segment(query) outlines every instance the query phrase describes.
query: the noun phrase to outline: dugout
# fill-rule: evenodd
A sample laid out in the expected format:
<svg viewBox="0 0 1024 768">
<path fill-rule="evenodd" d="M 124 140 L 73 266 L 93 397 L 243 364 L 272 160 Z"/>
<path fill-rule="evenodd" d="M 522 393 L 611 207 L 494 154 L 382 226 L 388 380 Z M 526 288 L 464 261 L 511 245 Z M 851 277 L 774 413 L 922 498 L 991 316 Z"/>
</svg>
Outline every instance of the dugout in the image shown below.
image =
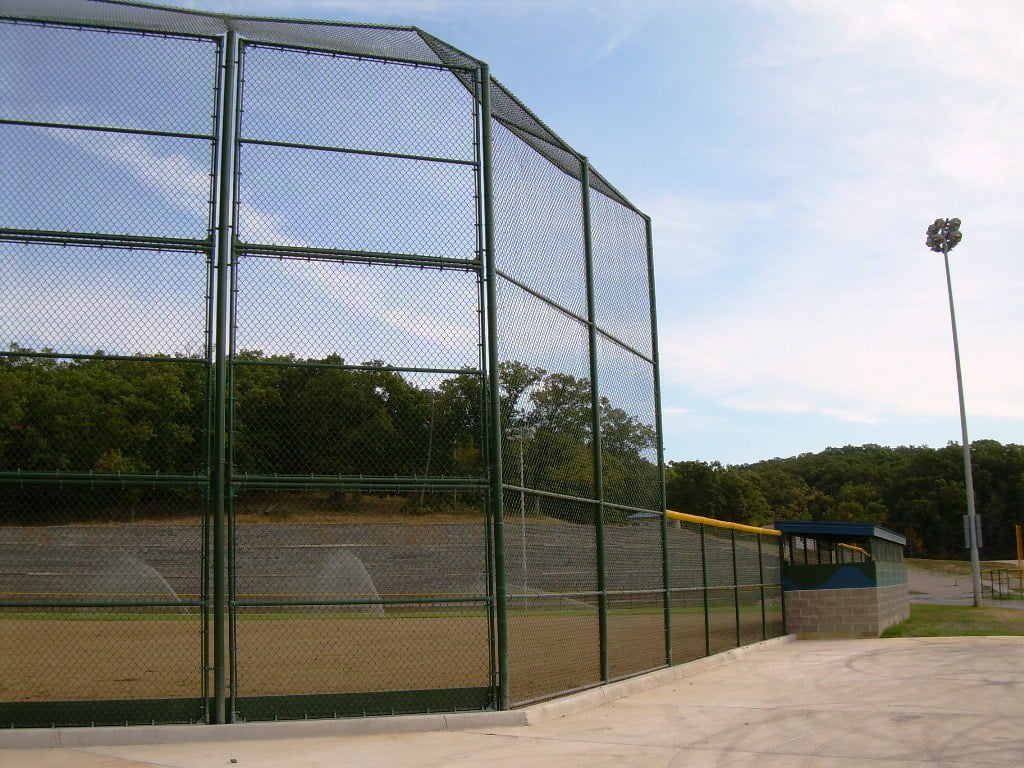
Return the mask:
<svg viewBox="0 0 1024 768">
<path fill-rule="evenodd" d="M 804 521 L 777 521 L 774 526 L 783 536 L 783 583 L 787 627 L 790 632 L 810 638 L 853 637 L 877 637 L 884 629 L 909 617 L 909 600 L 906 569 L 903 559 L 906 538 L 886 528 L 868 523 Z"/>
</svg>

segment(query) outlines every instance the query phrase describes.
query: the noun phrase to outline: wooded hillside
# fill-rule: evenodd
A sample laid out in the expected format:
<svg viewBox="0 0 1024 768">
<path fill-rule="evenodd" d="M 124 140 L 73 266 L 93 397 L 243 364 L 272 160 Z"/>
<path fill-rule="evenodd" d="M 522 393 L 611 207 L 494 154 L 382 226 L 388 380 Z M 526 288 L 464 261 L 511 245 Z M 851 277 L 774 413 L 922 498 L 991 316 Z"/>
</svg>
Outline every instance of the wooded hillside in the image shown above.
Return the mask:
<svg viewBox="0 0 1024 768">
<path fill-rule="evenodd" d="M 962 451 L 957 443 L 940 448 L 916 447 L 847 446 L 789 458 L 777 458 L 752 464 L 729 466 L 698 461 L 670 462 L 667 468 L 667 498 L 669 509 L 762 525 L 775 519 L 798 519 L 870 522 L 880 524 L 907 535 L 908 554 L 921 557 L 954 558 L 967 557 L 963 545 L 962 516 L 967 512 Z M 977 512 L 983 520 L 983 559 L 1016 557 L 1014 523 L 1024 523 L 1024 446 L 981 439 L 972 443 L 972 464 Z"/>
</svg>

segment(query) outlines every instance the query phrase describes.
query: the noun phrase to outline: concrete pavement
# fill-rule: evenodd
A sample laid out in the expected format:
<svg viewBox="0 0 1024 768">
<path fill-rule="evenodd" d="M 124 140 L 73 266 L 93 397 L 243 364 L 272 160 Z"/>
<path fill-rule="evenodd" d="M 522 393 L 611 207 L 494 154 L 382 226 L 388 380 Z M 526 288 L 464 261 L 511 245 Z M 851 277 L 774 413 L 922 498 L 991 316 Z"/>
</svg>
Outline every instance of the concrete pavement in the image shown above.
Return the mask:
<svg viewBox="0 0 1024 768">
<path fill-rule="evenodd" d="M 798 768 L 873 766 L 884 768 L 934 766 L 955 767 L 1024 766 L 1024 638 L 981 637 L 773 642 L 725 658 L 707 660 L 525 710 L 450 718 L 425 716 L 421 727 L 458 729 L 415 732 L 417 718 L 394 718 L 388 732 L 343 735 L 345 722 L 254 725 L 210 736 L 218 741 L 181 740 L 171 743 L 0 750 L 0 768 L 342 768 L 350 766 L 574 766 L 628 768 L 635 766 Z M 205 726 L 190 726 L 192 734 L 208 733 Z M 17 743 L 1 733 L 0 746 Z"/>
</svg>

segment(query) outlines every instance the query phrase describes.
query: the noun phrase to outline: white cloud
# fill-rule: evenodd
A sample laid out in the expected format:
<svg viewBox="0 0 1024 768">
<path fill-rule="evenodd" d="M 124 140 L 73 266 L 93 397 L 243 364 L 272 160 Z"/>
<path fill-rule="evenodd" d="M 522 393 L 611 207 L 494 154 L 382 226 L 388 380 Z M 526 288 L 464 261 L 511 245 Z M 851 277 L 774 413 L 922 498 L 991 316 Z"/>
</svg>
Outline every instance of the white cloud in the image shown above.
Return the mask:
<svg viewBox="0 0 1024 768">
<path fill-rule="evenodd" d="M 599 58 L 608 55 L 619 49 L 629 41 L 636 39 L 648 25 L 656 22 L 656 17 L 664 11 L 664 2 L 660 0 L 606 0 L 602 2 L 582 3 L 582 9 L 592 18 L 596 20 L 598 28 L 602 29 L 606 37 L 599 50 Z"/>
<path fill-rule="evenodd" d="M 180 152 L 158 150 L 153 141 L 141 136 L 126 134 L 97 133 L 45 128 L 47 134 L 54 138 L 76 146 L 80 151 L 101 157 L 115 166 L 128 171 L 143 181 L 168 202 L 184 210 L 193 211 L 203 208 L 210 195 L 210 169 L 197 161 L 195 156 L 190 156 Z M 199 146 L 193 142 L 190 147 Z"/>
<path fill-rule="evenodd" d="M 667 380 L 735 410 L 817 414 L 858 423 L 875 423 L 895 415 L 931 416 L 948 412 L 956 394 L 942 258 L 923 249 L 924 229 L 934 216 L 961 216 L 966 238 L 953 257 L 969 410 L 979 415 L 1024 420 L 1024 359 L 1018 339 L 1024 336 L 1016 288 L 1024 277 L 1019 256 L 1023 230 L 1019 214 L 1024 168 L 1024 101 L 1018 80 L 1024 61 L 1019 41 L 1024 30 L 1024 7 L 993 3 L 990 14 L 964 3 L 874 3 L 850 5 L 795 3 L 762 5 L 768 19 L 745 61 L 751 111 L 765 142 L 750 153 L 751 174 L 779 180 L 752 221 L 735 211 L 719 216 L 712 206 L 701 211 L 705 224 L 684 229 L 660 224 L 654 205 L 658 265 L 683 264 L 660 270 L 662 351 Z M 722 249 L 746 242 L 746 268 Z M 721 262 L 731 267 L 728 277 L 711 272 Z M 681 283 L 666 286 L 665 274 Z"/>
<path fill-rule="evenodd" d="M 778 215 L 772 202 L 731 202 L 713 203 L 696 195 L 679 192 L 658 198 L 640 199 L 639 206 L 652 220 L 652 236 L 658 258 L 656 266 L 656 280 L 671 281 L 693 279 L 709 273 L 737 267 L 745 260 L 746 254 L 733 247 L 733 233 L 740 227 L 766 226 Z"/>
</svg>

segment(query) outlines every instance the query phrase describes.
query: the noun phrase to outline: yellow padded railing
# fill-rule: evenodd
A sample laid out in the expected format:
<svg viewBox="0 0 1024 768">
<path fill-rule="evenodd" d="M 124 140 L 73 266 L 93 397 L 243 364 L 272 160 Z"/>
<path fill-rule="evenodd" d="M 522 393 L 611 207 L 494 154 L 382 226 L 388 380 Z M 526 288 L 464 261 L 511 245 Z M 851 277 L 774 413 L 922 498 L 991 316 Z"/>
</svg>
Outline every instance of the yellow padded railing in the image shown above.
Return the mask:
<svg viewBox="0 0 1024 768">
<path fill-rule="evenodd" d="M 666 510 L 666 518 L 673 520 L 677 520 L 716 527 L 736 530 L 761 535 L 781 536 L 781 532 L 773 529 L 747 525 L 733 522 L 719 520 L 711 518 L 678 512 L 670 510 Z"/>
</svg>

